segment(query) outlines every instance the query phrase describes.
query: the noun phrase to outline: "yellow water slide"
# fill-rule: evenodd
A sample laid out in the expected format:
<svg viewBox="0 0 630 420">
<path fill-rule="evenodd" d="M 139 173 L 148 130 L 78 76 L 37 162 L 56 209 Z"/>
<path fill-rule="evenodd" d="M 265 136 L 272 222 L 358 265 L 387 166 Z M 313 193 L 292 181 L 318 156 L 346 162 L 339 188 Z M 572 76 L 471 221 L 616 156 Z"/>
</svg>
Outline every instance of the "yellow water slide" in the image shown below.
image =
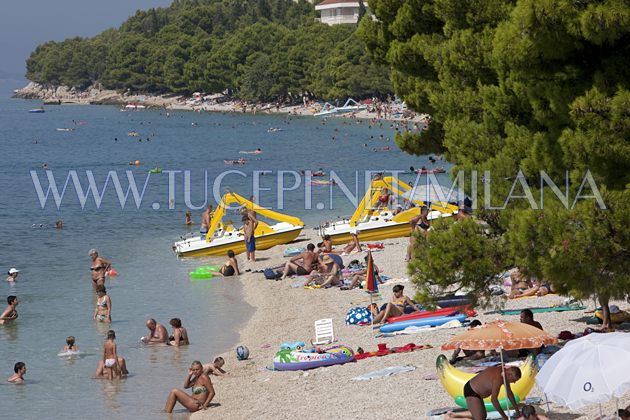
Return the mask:
<svg viewBox="0 0 630 420">
<path fill-rule="evenodd" d="M 375 206 L 385 187 L 390 191 L 400 196 L 414 188 L 392 176 L 373 180 L 370 186 L 350 220 L 350 226 L 355 226 L 360 221 L 373 214 L 376 210 Z M 458 210 L 457 206 L 446 203 L 431 203 L 430 208 L 444 214 L 451 214 Z M 411 200 L 417 206 L 424 206 L 425 204 L 422 200 Z"/>
<path fill-rule="evenodd" d="M 261 207 L 249 200 L 233 192 L 227 192 L 222 198 L 216 210 L 214 211 L 208 232 L 206 236 L 206 242 L 210 242 L 217 228 L 220 224 L 227 210 L 231 204 L 237 204 L 265 217 L 281 222 L 285 222 L 297 226 L 304 226 L 303 221 L 299 218 L 283 214 Z M 261 222 L 254 235 L 269 233 L 263 231 L 267 225 Z"/>
</svg>

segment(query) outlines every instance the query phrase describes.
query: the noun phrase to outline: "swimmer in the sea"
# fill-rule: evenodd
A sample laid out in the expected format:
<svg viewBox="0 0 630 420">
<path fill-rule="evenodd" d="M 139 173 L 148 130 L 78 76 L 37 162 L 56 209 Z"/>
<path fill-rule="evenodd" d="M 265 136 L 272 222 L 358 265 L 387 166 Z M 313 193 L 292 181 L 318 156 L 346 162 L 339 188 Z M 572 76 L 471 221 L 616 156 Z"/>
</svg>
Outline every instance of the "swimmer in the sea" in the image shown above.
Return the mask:
<svg viewBox="0 0 630 420">
<path fill-rule="evenodd" d="M 8 382 L 16 384 L 20 384 L 24 382 L 24 376 L 27 370 L 24 362 L 17 362 L 14 366 L 14 374 L 7 379 Z"/>
<path fill-rule="evenodd" d="M 8 272 L 8 276 L 6 280 L 8 282 L 15 282 L 17 279 L 19 272 L 20 271 L 15 268 L 11 268 Z"/>
<path fill-rule="evenodd" d="M 169 344 L 178 347 L 182 345 L 190 345 L 189 341 L 187 331 L 182 325 L 181 319 L 177 318 L 172 318 L 169 322 L 173 329 L 173 332 L 171 336 L 169 336 Z"/>
<path fill-rule="evenodd" d="M 107 295 L 105 286 L 99 284 L 96 288 L 97 299 L 93 317 L 93 319 L 97 320 L 100 322 L 111 322 L 111 298 Z"/>
<path fill-rule="evenodd" d="M 78 346 L 75 345 L 75 337 L 73 336 L 68 336 L 66 340 L 66 345 L 62 350 L 62 352 L 78 352 L 79 350 Z"/>
<path fill-rule="evenodd" d="M 0 315 L 0 325 L 11 322 L 18 318 L 18 314 L 16 308 L 19 302 L 16 296 L 12 295 L 7 297 L 7 301 L 8 305 L 5 309 Z"/>
</svg>

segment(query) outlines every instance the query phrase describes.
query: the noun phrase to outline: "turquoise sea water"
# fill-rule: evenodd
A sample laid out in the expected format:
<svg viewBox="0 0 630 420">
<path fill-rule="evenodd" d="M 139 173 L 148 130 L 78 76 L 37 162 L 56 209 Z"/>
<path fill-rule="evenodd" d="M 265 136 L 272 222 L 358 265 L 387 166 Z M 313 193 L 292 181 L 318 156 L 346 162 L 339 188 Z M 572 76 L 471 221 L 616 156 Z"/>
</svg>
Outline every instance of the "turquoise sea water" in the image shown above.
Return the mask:
<svg viewBox="0 0 630 420">
<path fill-rule="evenodd" d="M 354 194 L 356 171 L 405 169 L 411 166 L 430 166 L 426 157 L 412 157 L 399 151 L 392 140 L 394 132 L 387 122 L 382 128 L 340 119 L 329 120 L 324 126 L 319 119 L 281 116 L 171 112 L 168 119 L 163 111 L 120 112 L 118 107 L 74 106 L 48 106 L 45 114 L 29 114 L 27 110 L 40 106 L 38 101 L 0 99 L 0 149 L 5 159 L 0 167 L 0 274 L 15 266 L 22 271 L 15 286 L 0 280 L 0 300 L 13 293 L 20 299 L 19 318 L 13 325 L 0 326 L 0 384 L 11 374 L 15 361 L 27 362 L 27 386 L 0 385 L 0 406 L 3 412 L 20 413 L 21 418 L 81 418 L 88 417 L 139 418 L 158 418 L 169 390 L 182 385 L 189 363 L 196 358 L 208 363 L 215 355 L 238 344 L 235 330 L 251 313 L 251 308 L 242 302 L 237 282 L 221 279 L 203 282 L 189 282 L 187 273 L 200 264 L 223 262 L 219 260 L 178 260 L 171 250 L 172 241 L 192 230 L 183 226 L 186 196 L 184 171 L 174 175 L 173 209 L 169 209 L 169 177 L 166 173 L 150 175 L 139 209 L 130 194 L 125 209 L 121 209 L 115 189 L 109 183 L 98 207 L 90 194 L 83 209 L 71 180 L 58 210 L 51 193 L 43 210 L 30 171 L 35 171 L 45 193 L 49 183 L 42 164 L 46 162 L 61 191 L 70 171 L 75 171 L 85 193 L 89 185 L 87 171 L 91 171 L 100 192 L 110 171 L 116 171 L 125 192 L 128 186 L 126 171 L 130 169 L 141 191 L 149 169 L 158 165 L 165 170 L 190 171 L 190 200 L 196 207 L 205 205 L 205 170 L 210 194 L 214 179 L 226 170 L 244 171 L 246 177 L 234 173 L 226 175 L 218 192 L 227 187 L 248 197 L 252 194 L 252 171 L 269 170 L 275 172 L 260 177 L 261 191 L 257 198 L 262 205 L 277 207 L 277 170 L 296 171 L 305 169 L 337 171 Z M 113 328 L 117 333 L 119 352 L 126 359 L 132 376 L 116 383 L 92 379 L 107 328 L 92 321 L 94 299 L 89 273 L 90 261 L 87 251 L 96 247 L 104 257 L 111 259 L 120 275 L 106 284 L 113 304 Z M 337 216 L 352 213 L 353 206 L 336 187 L 312 187 L 311 210 L 305 208 L 303 183 L 297 190 L 286 192 L 283 212 L 301 217 L 310 226 Z M 144 347 L 138 344 L 139 337 L 148 333 L 143 321 L 150 316 L 166 325 L 171 317 L 181 317 L 193 344 L 184 348 Z M 70 361 L 57 357 L 67 335 L 76 335 L 78 346 L 89 355 Z M 223 159 L 257 159 L 237 167 L 223 165 Z M 259 147 L 265 151 L 259 156 L 240 155 L 239 150 L 253 150 Z M 51 227 L 58 218 L 64 220 L 64 229 L 56 230 Z M 362 197 L 364 174 L 360 171 L 358 186 Z M 287 186 L 294 185 L 293 175 L 285 175 Z M 371 150 L 388 146 L 393 149 L 384 153 Z M 56 128 L 77 128 L 72 132 L 56 132 Z M 199 221 L 201 210 L 193 210 L 193 220 Z M 245 343 L 253 352 L 260 343 Z M 282 131 L 267 133 L 269 127 L 280 127 Z M 141 137 L 128 137 L 129 131 L 137 131 Z M 139 167 L 127 164 L 140 159 Z M 228 359 L 227 369 L 237 361 Z"/>
</svg>

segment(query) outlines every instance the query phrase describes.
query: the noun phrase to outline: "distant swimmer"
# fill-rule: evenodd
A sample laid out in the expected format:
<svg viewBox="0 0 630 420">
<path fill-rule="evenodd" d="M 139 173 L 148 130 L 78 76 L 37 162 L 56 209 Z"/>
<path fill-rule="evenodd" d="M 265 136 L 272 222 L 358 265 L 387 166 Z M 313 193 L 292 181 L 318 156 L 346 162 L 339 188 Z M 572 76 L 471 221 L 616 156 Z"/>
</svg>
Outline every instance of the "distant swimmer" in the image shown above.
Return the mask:
<svg viewBox="0 0 630 420">
<path fill-rule="evenodd" d="M 146 325 L 150 332 L 150 335 L 145 337 L 141 337 L 141 342 L 148 344 L 166 344 L 168 340 L 168 334 L 166 328 L 161 324 L 157 323 L 155 319 L 152 318 L 146 321 Z"/>
<path fill-rule="evenodd" d="M 19 272 L 20 271 L 15 268 L 11 268 L 8 272 L 8 276 L 6 280 L 8 282 L 15 282 L 17 279 Z"/>
<path fill-rule="evenodd" d="M 5 309 L 0 315 L 0 325 L 12 322 L 18 318 L 18 314 L 16 308 L 19 302 L 16 296 L 12 295 L 7 297 L 7 301 L 8 305 Z"/>
<path fill-rule="evenodd" d="M 192 225 L 193 223 L 191 213 L 190 211 L 186 211 L 185 216 L 185 225 Z"/>
<path fill-rule="evenodd" d="M 57 220 L 55 223 L 54 227 L 57 229 L 62 229 L 63 227 L 63 221 L 61 220 Z"/>
<path fill-rule="evenodd" d="M 24 376 L 27 371 L 26 366 L 24 362 L 17 362 L 14 366 L 14 374 L 7 379 L 7 382 L 18 384 L 24 383 Z"/>
<path fill-rule="evenodd" d="M 261 150 L 261 148 L 257 148 L 256 150 L 252 151 L 241 151 L 238 153 L 243 154 L 260 154 L 264 151 Z"/>
</svg>

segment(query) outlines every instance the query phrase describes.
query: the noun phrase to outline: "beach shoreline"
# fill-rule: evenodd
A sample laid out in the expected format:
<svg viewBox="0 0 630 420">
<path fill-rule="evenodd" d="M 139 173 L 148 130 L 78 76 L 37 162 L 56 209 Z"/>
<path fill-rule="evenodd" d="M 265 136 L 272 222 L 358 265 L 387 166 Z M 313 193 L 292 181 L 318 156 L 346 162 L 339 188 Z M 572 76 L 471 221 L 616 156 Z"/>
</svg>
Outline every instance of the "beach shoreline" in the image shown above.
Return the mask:
<svg viewBox="0 0 630 420">
<path fill-rule="evenodd" d="M 123 94 L 114 90 L 108 90 L 95 87 L 91 87 L 83 91 L 74 90 L 64 86 L 52 87 L 46 87 L 31 81 L 27 86 L 14 91 L 13 98 L 32 100 L 41 100 L 46 105 L 110 105 L 124 107 L 129 104 L 141 105 L 147 109 L 158 109 L 178 111 L 225 113 L 286 115 L 297 116 L 313 116 L 319 110 L 317 104 L 301 105 L 277 105 L 273 103 L 261 103 L 254 106 L 250 105 L 243 107 L 244 102 L 234 100 L 219 103 L 215 101 L 194 101 L 189 97 L 173 94 L 155 95 Z M 378 119 L 384 121 L 402 121 L 410 123 L 422 123 L 427 116 L 409 111 L 407 115 L 390 115 L 379 118 L 377 113 L 366 109 L 359 111 L 335 114 L 334 117 L 365 119 Z M 135 112 L 135 108 L 128 111 Z"/>
<path fill-rule="evenodd" d="M 425 419 L 426 411 L 455 405 L 435 376 L 435 359 L 441 354 L 440 345 L 464 330 L 460 328 L 425 332 L 415 335 L 400 335 L 388 338 L 376 338 L 370 327 L 346 326 L 344 321 L 348 308 L 368 305 L 369 299 L 362 290 L 342 291 L 337 288 L 309 290 L 295 286 L 304 279 L 292 278 L 282 281 L 265 280 L 262 273 L 249 272 L 234 280 L 242 283 L 245 302 L 255 310 L 239 331 L 239 344 L 249 347 L 251 357 L 246 361 L 237 361 L 234 349 L 221 355 L 226 361 L 227 377 L 212 377 L 216 392 L 214 401 L 218 406 L 193 414 L 191 419 L 230 418 L 276 418 L 297 417 L 311 419 L 343 417 L 364 418 L 366 413 L 387 418 L 409 415 Z M 356 351 L 359 346 L 368 351 L 376 351 L 378 343 L 385 343 L 391 348 L 408 344 L 431 345 L 430 349 L 370 358 L 351 363 L 306 371 L 282 372 L 268 370 L 282 342 L 308 341 L 314 336 L 314 320 L 332 317 L 337 340 L 333 345 L 345 345 Z M 389 301 L 394 284 L 404 284 L 406 295 L 414 296 L 412 284 L 407 280 L 406 267 L 403 258 L 408 238 L 384 240 L 384 251 L 374 253 L 375 262 L 391 279 L 381 286 L 382 298 L 377 304 Z M 574 319 L 583 317 L 582 311 L 535 314 L 535 318 L 554 336 L 563 330 L 582 331 L 587 325 Z M 283 245 L 257 252 L 257 263 L 248 263 L 238 257 L 243 269 L 259 270 L 278 265 L 288 259 L 282 255 Z M 594 419 L 599 412 L 597 406 L 570 411 L 551 403 L 552 419 Z M 512 300 L 505 303 L 505 308 L 514 309 L 535 306 L 561 305 L 565 297 L 547 296 L 542 298 Z M 414 371 L 371 381 L 356 381 L 351 378 L 392 366 L 414 366 Z M 306 230 L 298 239 L 298 247 L 319 240 L 314 230 Z M 477 318 L 486 323 L 499 316 L 489 310 L 479 310 Z M 354 254 L 343 258 L 346 264 L 353 259 L 362 259 L 364 254 Z M 602 406 L 606 414 L 614 411 L 614 401 Z M 545 398 L 535 386 L 529 396 Z M 584 302 L 588 309 L 594 309 L 594 302 Z M 507 320 L 518 321 L 518 316 L 507 316 Z M 536 409 L 547 411 L 543 403 Z"/>
</svg>

